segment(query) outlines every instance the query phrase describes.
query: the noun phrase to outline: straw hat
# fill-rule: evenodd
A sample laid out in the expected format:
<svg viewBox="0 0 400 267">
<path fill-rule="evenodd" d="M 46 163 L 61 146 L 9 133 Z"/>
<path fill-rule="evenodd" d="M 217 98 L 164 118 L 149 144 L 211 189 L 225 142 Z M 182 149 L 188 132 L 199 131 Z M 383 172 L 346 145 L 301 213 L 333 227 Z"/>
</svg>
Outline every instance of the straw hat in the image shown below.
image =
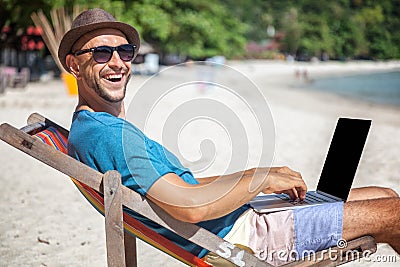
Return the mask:
<svg viewBox="0 0 400 267">
<path fill-rule="evenodd" d="M 65 69 L 69 72 L 69 70 L 66 64 L 66 56 L 72 52 L 71 50 L 75 42 L 81 37 L 87 33 L 91 31 L 103 28 L 111 28 L 119 30 L 125 35 L 129 43 L 137 45 L 134 57 L 136 57 L 140 47 L 140 39 L 137 30 L 133 27 L 125 23 L 119 22 L 109 13 L 101 9 L 95 8 L 82 12 L 80 15 L 76 17 L 72 23 L 71 29 L 67 32 L 66 32 L 61 41 L 58 52 L 58 57 L 61 63 Z"/>
</svg>

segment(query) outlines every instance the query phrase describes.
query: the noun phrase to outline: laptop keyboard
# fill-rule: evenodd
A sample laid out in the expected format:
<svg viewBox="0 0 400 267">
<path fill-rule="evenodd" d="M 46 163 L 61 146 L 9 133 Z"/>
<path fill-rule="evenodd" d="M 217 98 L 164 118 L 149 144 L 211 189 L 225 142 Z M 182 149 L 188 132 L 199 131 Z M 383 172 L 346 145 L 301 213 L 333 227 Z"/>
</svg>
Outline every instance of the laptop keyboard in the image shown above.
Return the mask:
<svg viewBox="0 0 400 267">
<path fill-rule="evenodd" d="M 290 201 L 289 202 L 294 205 L 303 204 L 312 204 L 326 202 L 332 202 L 334 199 L 323 196 L 314 192 L 308 192 L 307 191 L 305 200 L 301 201 L 302 200 L 292 200 L 291 201 L 289 196 L 285 194 L 277 194 L 276 196 L 281 199 L 284 200 L 290 200 Z"/>
</svg>

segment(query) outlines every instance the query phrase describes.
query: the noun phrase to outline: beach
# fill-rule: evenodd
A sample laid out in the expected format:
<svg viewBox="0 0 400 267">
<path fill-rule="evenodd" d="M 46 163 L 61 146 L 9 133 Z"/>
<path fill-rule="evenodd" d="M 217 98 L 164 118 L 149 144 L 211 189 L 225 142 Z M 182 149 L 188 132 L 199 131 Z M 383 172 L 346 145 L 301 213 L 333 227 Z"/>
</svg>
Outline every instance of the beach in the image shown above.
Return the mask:
<svg viewBox="0 0 400 267">
<path fill-rule="evenodd" d="M 321 62 L 317 63 L 270 61 L 247 61 L 228 61 L 227 65 L 251 80 L 266 99 L 261 99 L 249 94 L 244 84 L 239 93 L 253 108 L 268 102 L 273 120 L 275 137 L 272 166 L 287 166 L 300 172 L 310 189 L 315 189 L 333 132 L 338 117 L 372 118 L 373 123 L 353 185 L 355 187 L 377 185 L 391 188 L 400 193 L 400 114 L 400 107 L 365 102 L 328 93 L 308 89 L 308 84 L 314 79 L 352 74 L 371 73 L 399 70 L 400 62 Z M 15 149 L 4 142 L 0 143 L 0 266 L 106 266 L 104 219 L 80 194 L 68 177 Z M 67 128 L 71 126 L 71 117 L 77 103 L 77 97 L 69 95 L 62 81 L 55 79 L 43 82 L 29 83 L 25 89 L 8 89 L 4 95 L 0 95 L 0 123 L 6 122 L 18 128 L 24 126 L 30 113 L 37 112 Z M 128 86 L 127 99 L 128 104 L 135 103 L 135 98 L 145 85 L 148 91 L 154 90 L 188 75 L 194 69 L 189 67 L 180 67 L 179 71 L 152 76 L 149 88 L 149 76 L 134 76 Z M 183 264 L 138 240 L 138 266 L 184 266 Z M 400 258 L 398 254 L 395 262 L 362 261 L 350 263 L 344 266 L 400 266 Z M 381 261 L 397 254 L 386 244 L 378 244 L 378 252 L 373 256 L 381 256 Z M 227 81 L 240 87 L 242 81 L 235 76 L 224 77 Z M 193 91 L 191 97 L 208 95 L 212 96 L 214 92 L 199 90 Z M 248 151 L 257 150 L 257 144 L 249 142 Z M 217 162 L 223 163 L 227 157 L 223 152 Z M 210 169 L 209 174 L 217 170 L 219 165 L 214 169 Z M 170 103 L 165 103 L 166 110 Z M 134 108 L 129 106 L 128 112 Z"/>
</svg>

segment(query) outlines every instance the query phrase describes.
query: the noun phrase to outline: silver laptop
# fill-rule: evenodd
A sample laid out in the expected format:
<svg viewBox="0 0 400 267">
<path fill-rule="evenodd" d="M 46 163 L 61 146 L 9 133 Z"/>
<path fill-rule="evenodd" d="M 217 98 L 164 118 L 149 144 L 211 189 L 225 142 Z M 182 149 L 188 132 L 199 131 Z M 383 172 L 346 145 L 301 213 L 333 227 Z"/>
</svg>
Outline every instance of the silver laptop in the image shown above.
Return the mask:
<svg viewBox="0 0 400 267">
<path fill-rule="evenodd" d="M 308 191 L 304 201 L 292 200 L 285 194 L 275 194 L 259 195 L 249 202 L 253 209 L 261 213 L 298 208 L 308 205 L 319 205 L 328 202 L 346 201 L 348 197 L 369 131 L 371 124 L 371 120 L 344 118 L 339 118 L 331 142 L 320 177 L 316 191 Z"/>
</svg>

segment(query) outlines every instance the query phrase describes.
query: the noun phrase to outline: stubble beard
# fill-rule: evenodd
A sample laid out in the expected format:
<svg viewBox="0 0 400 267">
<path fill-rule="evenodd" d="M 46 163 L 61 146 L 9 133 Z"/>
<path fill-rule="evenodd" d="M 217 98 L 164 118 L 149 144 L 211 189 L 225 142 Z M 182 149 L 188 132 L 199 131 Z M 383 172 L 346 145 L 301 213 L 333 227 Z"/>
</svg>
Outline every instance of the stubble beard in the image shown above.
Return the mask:
<svg viewBox="0 0 400 267">
<path fill-rule="evenodd" d="M 103 86 L 101 86 L 100 81 L 96 81 L 94 88 L 97 95 L 98 95 L 105 100 L 111 103 L 116 103 L 120 102 L 125 98 L 127 87 L 127 85 L 131 77 L 131 75 L 128 75 L 126 81 L 124 85 L 123 92 L 122 96 L 113 96 L 110 94 L 108 92 L 107 88 L 106 88 Z"/>
</svg>

